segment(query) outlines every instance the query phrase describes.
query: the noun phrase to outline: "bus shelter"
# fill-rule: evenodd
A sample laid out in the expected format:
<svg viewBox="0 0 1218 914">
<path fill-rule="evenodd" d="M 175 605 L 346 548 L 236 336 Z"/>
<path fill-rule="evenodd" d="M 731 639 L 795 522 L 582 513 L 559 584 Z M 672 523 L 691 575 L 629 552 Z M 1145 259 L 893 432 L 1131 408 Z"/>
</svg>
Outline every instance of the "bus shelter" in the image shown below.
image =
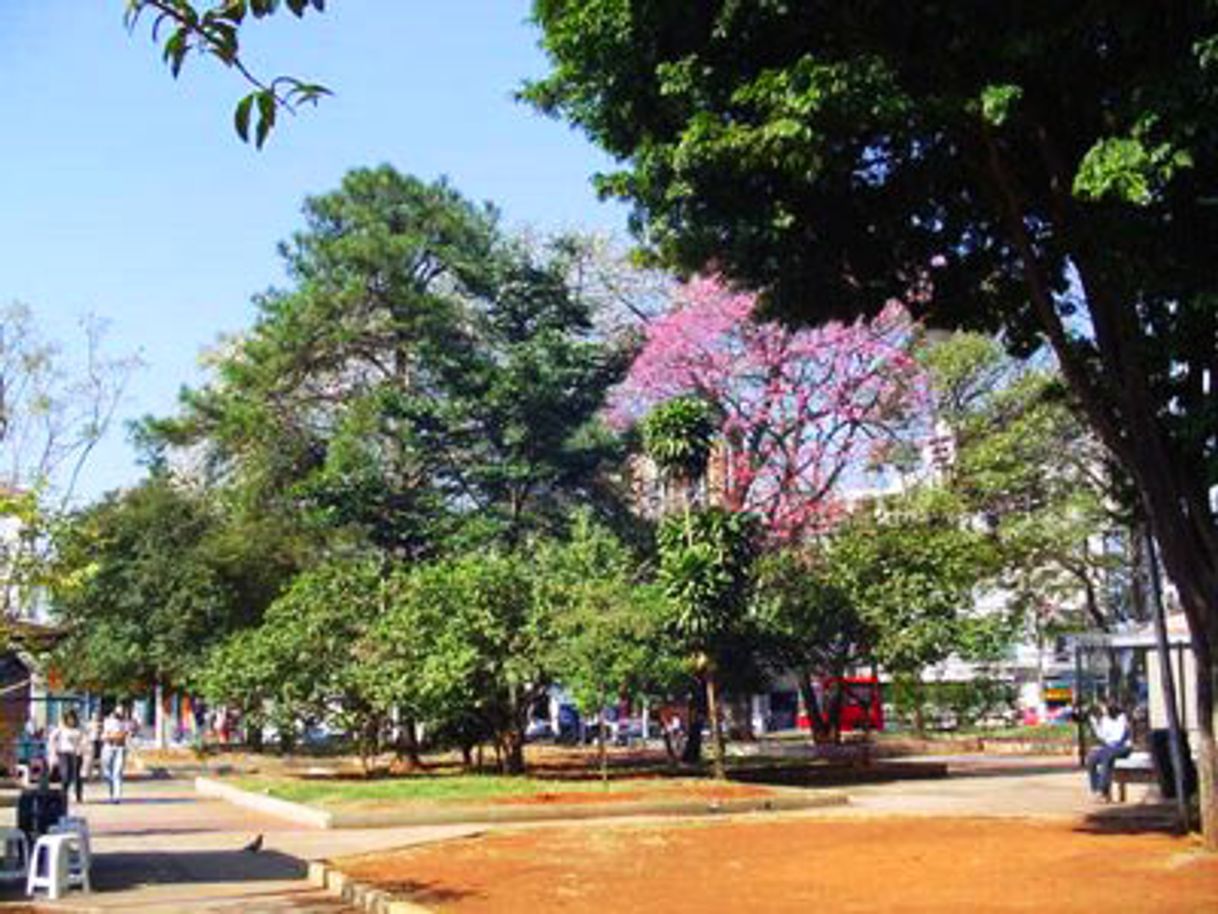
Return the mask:
<svg viewBox="0 0 1218 914">
<path fill-rule="evenodd" d="M 1167 701 L 1164 691 L 1160 657 L 1152 626 L 1120 633 L 1088 633 L 1073 636 L 1074 672 L 1074 706 L 1080 762 L 1085 759 L 1089 741 L 1094 739 L 1086 720 L 1102 703 L 1115 702 L 1125 711 L 1131 723 L 1135 746 L 1146 749 L 1149 731 L 1168 728 Z M 1167 629 L 1168 664 L 1173 682 L 1181 731 L 1187 734 L 1189 743 L 1196 747 L 1198 719 L 1196 697 L 1196 671 L 1190 638 L 1182 616 L 1169 617 Z"/>
</svg>

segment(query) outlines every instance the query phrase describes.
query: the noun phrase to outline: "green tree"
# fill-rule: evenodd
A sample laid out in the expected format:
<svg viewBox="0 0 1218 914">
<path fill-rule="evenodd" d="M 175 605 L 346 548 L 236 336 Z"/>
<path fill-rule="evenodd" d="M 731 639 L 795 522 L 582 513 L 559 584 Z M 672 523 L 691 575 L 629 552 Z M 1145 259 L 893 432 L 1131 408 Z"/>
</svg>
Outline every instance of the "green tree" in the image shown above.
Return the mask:
<svg viewBox="0 0 1218 914">
<path fill-rule="evenodd" d="M 419 558 L 435 554 L 439 544 L 464 529 L 464 539 L 516 542 L 531 530 L 557 527 L 567 504 L 591 503 L 611 512 L 614 494 L 603 478 L 619 447 L 595 419 L 605 392 L 623 370 L 622 353 L 595 333 L 590 306 L 568 286 L 566 246 L 537 250 L 502 234 L 493 208 L 472 204 L 442 182 L 430 185 L 383 167 L 349 173 L 339 191 L 306 201 L 306 228 L 282 248 L 293 286 L 259 298 L 259 323 L 217 358 L 213 384 L 186 395 L 182 418 L 149 424 L 149 432 L 176 444 L 204 443 L 214 471 L 235 483 L 260 510 L 304 514 L 322 529 L 362 537 L 392 557 Z"/>
<path fill-rule="evenodd" d="M 265 608 L 303 560 L 301 546 L 271 519 L 241 523 L 227 516 L 208 494 L 159 475 L 124 493 L 115 493 L 73 515 L 55 531 L 51 594 L 53 614 L 68 633 L 58 652 L 60 666 L 69 685 L 128 693 L 155 686 L 187 686 L 211 647 L 237 629 L 257 624 Z"/>
<path fill-rule="evenodd" d="M 667 648 L 662 623 L 661 595 L 655 586 L 640 581 L 640 563 L 608 530 L 593 523 L 587 512 L 580 512 L 575 518 L 568 541 L 549 541 L 538 555 L 538 596 L 547 605 L 555 630 L 553 672 L 584 716 L 598 716 L 598 743 L 603 777 L 608 774 L 603 709 L 621 697 L 643 698 L 664 692 L 683 672 Z"/>
<path fill-rule="evenodd" d="M 777 671 L 794 671 L 816 738 L 838 740 L 843 695 L 840 683 L 855 665 L 871 659 L 870 647 L 875 637 L 857 604 L 822 573 L 815 550 L 790 548 L 765 554 L 758 563 L 754 611 L 762 628 L 764 656 Z M 812 681 L 824 677 L 838 683 L 823 708 Z"/>
<path fill-rule="evenodd" d="M 555 69 L 524 92 L 535 105 L 571 120 L 625 165 L 599 181 L 601 192 L 633 201 L 636 227 L 665 259 L 694 271 L 712 261 L 735 280 L 766 290 L 774 309 L 809 322 L 875 312 L 891 297 L 903 298 L 937 324 L 1002 331 L 1021 354 L 1048 342 L 1093 431 L 1131 477 L 1189 620 L 1197 658 L 1207 845 L 1218 848 L 1218 752 L 1214 740 L 1218 663 L 1218 533 L 1210 493 L 1218 478 L 1214 402 L 1218 212 L 1211 192 L 1218 169 L 1218 6 L 1202 0 L 1148 6 L 1104 1 L 1069 10 L 1017 4 L 1001 9 L 905 2 L 758 4 L 537 0 L 533 9 Z"/>
<path fill-rule="evenodd" d="M 724 745 L 720 716 L 719 691 L 727 661 L 751 635 L 752 620 L 749 613 L 754 569 L 760 542 L 760 525 L 756 516 L 711 507 L 672 515 L 663 520 L 657 537 L 660 557 L 659 580 L 667 602 L 666 625 L 673 640 L 689 658 L 693 668 L 704 684 L 713 750 L 712 762 L 715 778 L 726 778 Z"/>
<path fill-rule="evenodd" d="M 980 590 L 994 582 L 1000 566 L 992 539 L 970 525 L 957 500 L 945 491 L 928 488 L 887 499 L 869 508 L 860 508 L 833 533 L 825 547 L 821 567 L 824 580 L 836 599 L 846 599 L 856 610 L 870 639 L 869 654 L 890 674 L 917 682 L 924 669 L 956 653 L 968 659 L 993 659 L 995 641 L 1003 645 L 1002 630 L 1010 619 L 991 616 L 975 608 Z"/>
<path fill-rule="evenodd" d="M 381 687 L 385 701 L 414 709 L 427 721 L 434 721 L 444 730 L 494 742 L 504 771 L 515 774 L 524 771 L 524 733 L 532 707 L 545 693 L 552 680 L 553 624 L 546 605 L 538 599 L 529 561 L 518 555 L 483 551 L 468 556 L 419 564 L 394 583 L 387 613 L 371 634 L 369 652 L 385 670 Z"/>
<path fill-rule="evenodd" d="M 199 679 L 205 693 L 212 701 L 241 705 L 254 727 L 263 721 L 275 724 L 282 748 L 291 749 L 302 728 L 325 724 L 352 735 L 366 766 L 379 748 L 387 717 L 363 671 L 363 638 L 382 613 L 380 570 L 374 562 L 347 559 L 328 562 L 298 575 L 284 593 L 269 606 L 259 627 L 242 631 L 212 654 Z"/>
<path fill-rule="evenodd" d="M 1104 598 L 1105 583 L 1123 557 L 1104 554 L 1090 541 L 1127 526 L 1124 477 L 1077 414 L 1059 373 L 1043 359 L 1038 363 L 1011 359 L 996 340 L 977 334 L 957 334 L 928 348 L 923 355 L 935 393 L 937 415 L 949 427 L 955 456 L 945 471 L 945 484 L 962 499 L 963 510 L 986 522 L 1001 551 L 1006 588 L 1035 615 L 1038 606 L 1074 601 L 1081 590 L 1087 617 L 1073 619 L 1074 624 L 1109 630 L 1126 609 Z"/>
<path fill-rule="evenodd" d="M 679 504 L 692 505 L 696 499 L 697 487 L 703 480 L 715 441 L 716 429 L 711 409 L 705 401 L 689 395 L 672 399 L 658 406 L 646 415 L 641 424 L 643 450 L 655 463 L 660 472 L 665 502 L 672 502 L 673 486 L 682 495 Z M 668 509 L 674 508 L 677 504 L 668 504 Z"/>
</svg>

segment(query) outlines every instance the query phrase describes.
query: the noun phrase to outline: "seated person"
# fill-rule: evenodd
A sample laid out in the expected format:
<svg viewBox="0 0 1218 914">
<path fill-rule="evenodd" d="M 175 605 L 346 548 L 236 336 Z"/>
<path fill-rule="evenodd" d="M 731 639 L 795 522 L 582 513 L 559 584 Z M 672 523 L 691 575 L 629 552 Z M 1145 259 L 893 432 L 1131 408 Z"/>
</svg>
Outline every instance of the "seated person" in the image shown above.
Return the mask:
<svg viewBox="0 0 1218 914">
<path fill-rule="evenodd" d="M 1110 702 L 1106 707 L 1103 716 L 1097 719 L 1093 714 L 1090 719 L 1091 726 L 1100 744 L 1088 754 L 1086 763 L 1091 791 L 1095 797 L 1106 800 L 1110 794 L 1113 767 L 1116 760 L 1128 756 L 1132 748 L 1132 735 L 1128 719 L 1118 705 Z"/>
</svg>

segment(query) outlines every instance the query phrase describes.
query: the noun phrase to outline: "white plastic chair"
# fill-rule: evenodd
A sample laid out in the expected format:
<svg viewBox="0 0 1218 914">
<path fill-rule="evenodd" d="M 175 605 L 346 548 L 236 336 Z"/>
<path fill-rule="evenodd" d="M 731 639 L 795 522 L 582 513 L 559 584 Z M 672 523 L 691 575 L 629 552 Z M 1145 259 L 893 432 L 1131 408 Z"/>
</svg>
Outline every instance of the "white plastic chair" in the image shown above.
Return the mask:
<svg viewBox="0 0 1218 914">
<path fill-rule="evenodd" d="M 46 889 L 49 900 L 57 900 L 71 887 L 78 887 L 88 893 L 91 889 L 88 868 L 81 836 L 76 831 L 65 831 L 61 833 L 50 833 L 39 838 L 32 851 L 25 893 L 32 898 L 39 889 Z"/>
<path fill-rule="evenodd" d="M 91 838 L 88 823 L 86 817 L 65 815 L 61 817 L 57 823 L 48 829 L 48 833 L 58 834 L 63 833 L 76 833 L 81 839 L 83 852 L 85 859 L 86 866 L 91 865 Z"/>
</svg>

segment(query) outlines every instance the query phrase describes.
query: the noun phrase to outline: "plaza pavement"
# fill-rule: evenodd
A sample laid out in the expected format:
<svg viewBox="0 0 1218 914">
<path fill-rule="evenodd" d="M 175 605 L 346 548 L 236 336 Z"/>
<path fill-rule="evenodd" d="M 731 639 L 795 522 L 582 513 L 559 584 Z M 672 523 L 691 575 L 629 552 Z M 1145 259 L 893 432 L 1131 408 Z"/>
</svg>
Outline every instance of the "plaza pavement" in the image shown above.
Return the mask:
<svg viewBox="0 0 1218 914">
<path fill-rule="evenodd" d="M 101 786 L 89 784 L 85 804 L 73 809 L 89 818 L 94 846 L 93 893 L 73 892 L 56 904 L 40 903 L 39 910 L 85 912 L 243 912 L 308 912 L 334 914 L 351 910 L 306 883 L 307 861 L 356 855 L 476 833 L 489 826 L 461 825 L 325 830 L 298 825 L 196 794 L 190 781 L 129 781 L 127 796 L 119 806 L 100 801 Z M 1145 787 L 1134 786 L 1125 806 L 1098 807 L 1087 798 L 1082 774 L 1069 759 L 938 756 L 936 760 L 949 762 L 952 778 L 849 786 L 849 806 L 773 814 L 780 817 L 1003 816 L 1026 818 L 1073 818 L 1085 824 L 1123 828 L 1134 822 L 1155 827 L 1163 821 L 1164 805 L 1150 802 Z M 263 835 L 263 848 L 255 854 L 241 849 L 257 835 Z M 0 899 L 18 903 L 21 893 L 10 888 Z"/>
<path fill-rule="evenodd" d="M 237 807 L 223 801 L 197 796 L 191 780 L 131 780 L 121 805 L 105 803 L 101 785 L 87 784 L 85 804 L 72 806 L 72 814 L 82 814 L 89 820 L 93 847 L 92 894 L 73 891 L 58 903 L 39 902 L 39 910 L 73 912 L 138 912 L 142 914 L 185 912 L 302 912 L 336 914 L 352 910 L 306 883 L 307 861 L 364 853 L 467 834 L 474 830 L 467 826 L 450 826 L 345 830 L 313 829 Z M 263 835 L 263 846 L 257 853 L 241 850 L 257 835 Z M 0 898 L 17 903 L 22 893 L 10 886 Z"/>
</svg>

